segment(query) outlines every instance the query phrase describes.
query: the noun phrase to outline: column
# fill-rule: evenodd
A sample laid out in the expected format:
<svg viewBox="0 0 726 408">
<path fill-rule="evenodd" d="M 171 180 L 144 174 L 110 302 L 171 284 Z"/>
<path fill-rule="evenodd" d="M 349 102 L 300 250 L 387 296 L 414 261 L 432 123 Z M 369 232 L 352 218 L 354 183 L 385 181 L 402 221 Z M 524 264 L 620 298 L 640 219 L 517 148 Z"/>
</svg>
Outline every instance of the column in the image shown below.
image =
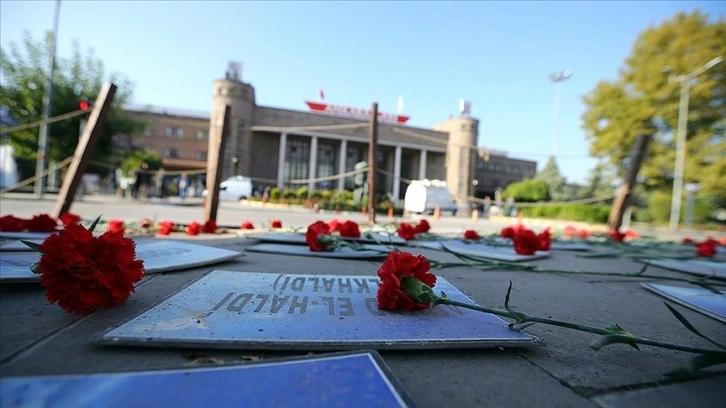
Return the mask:
<svg viewBox="0 0 726 408">
<path fill-rule="evenodd" d="M 310 153 L 309 172 L 308 177 L 310 181 L 308 183 L 308 197 L 315 187 L 315 183 L 312 179 L 316 178 L 317 157 L 318 143 L 318 136 L 312 136 L 311 140 L 310 149 Z"/>
<path fill-rule="evenodd" d="M 426 178 L 426 171 L 427 151 L 423 148 L 420 152 L 419 167 L 419 179 L 422 180 Z"/>
<path fill-rule="evenodd" d="M 347 144 L 347 140 L 341 140 L 339 148 L 339 158 L 338 174 L 346 173 Z M 345 178 L 342 177 L 337 180 L 337 189 L 341 190 L 344 189 L 345 183 Z"/>
<path fill-rule="evenodd" d="M 285 175 L 286 148 L 287 140 L 287 133 L 284 132 L 280 134 L 279 150 L 278 157 L 277 187 L 280 189 L 284 189 Z"/>
<path fill-rule="evenodd" d="M 396 202 L 400 199 L 400 188 L 401 166 L 401 160 L 402 150 L 401 146 L 395 146 L 394 163 L 394 172 L 392 193 L 393 197 Z"/>
</svg>

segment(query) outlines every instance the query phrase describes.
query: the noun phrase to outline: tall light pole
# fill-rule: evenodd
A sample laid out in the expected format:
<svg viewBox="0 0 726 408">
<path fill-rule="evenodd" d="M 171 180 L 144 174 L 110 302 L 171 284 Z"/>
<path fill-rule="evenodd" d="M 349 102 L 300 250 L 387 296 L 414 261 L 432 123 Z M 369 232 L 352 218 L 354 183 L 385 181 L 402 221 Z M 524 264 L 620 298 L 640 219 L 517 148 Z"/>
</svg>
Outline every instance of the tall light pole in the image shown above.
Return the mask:
<svg viewBox="0 0 726 408">
<path fill-rule="evenodd" d="M 46 85 L 45 93 L 43 99 L 43 107 L 42 120 L 47 121 L 50 115 L 51 106 L 52 90 L 55 62 L 55 55 L 57 40 L 58 23 L 60 7 L 60 0 L 56 0 L 53 29 L 51 41 L 52 41 L 49 59 L 49 72 Z M 40 126 L 38 142 L 36 169 L 35 173 L 38 178 L 34 184 L 34 194 L 42 198 L 45 188 L 44 177 L 41 176 L 45 170 L 48 148 L 47 144 L 48 132 L 48 126 L 45 122 Z"/>
<path fill-rule="evenodd" d="M 681 84 L 676 145 L 676 151 L 672 197 L 669 227 L 670 231 L 676 231 L 679 224 L 683 185 L 683 179 L 685 163 L 686 138 L 688 117 L 688 110 L 690 87 L 690 82 L 698 75 L 706 71 L 721 62 L 724 59 L 720 56 L 711 60 L 701 67 L 686 75 L 680 75 L 670 79 Z"/>
<path fill-rule="evenodd" d="M 554 105 L 553 139 L 552 153 L 552 157 L 556 158 L 558 151 L 560 124 L 560 104 L 561 86 L 561 82 L 571 77 L 571 72 L 566 70 L 560 72 L 554 73 L 548 76 L 548 82 L 555 84 Z"/>
</svg>

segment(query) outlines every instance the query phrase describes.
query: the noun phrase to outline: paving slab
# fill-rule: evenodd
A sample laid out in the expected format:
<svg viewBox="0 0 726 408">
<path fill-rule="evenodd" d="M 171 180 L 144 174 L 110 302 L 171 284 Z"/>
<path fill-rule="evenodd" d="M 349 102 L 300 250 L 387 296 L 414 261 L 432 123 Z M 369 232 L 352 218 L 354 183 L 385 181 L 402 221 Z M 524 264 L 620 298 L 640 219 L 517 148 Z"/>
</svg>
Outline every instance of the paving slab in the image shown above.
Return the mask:
<svg viewBox="0 0 726 408">
<path fill-rule="evenodd" d="M 602 395 L 593 398 L 593 402 L 602 408 L 625 408 L 658 407 L 685 407 L 692 406 L 713 407 L 723 406 L 725 401 L 723 387 L 726 382 L 726 376 L 716 376 L 698 381 L 669 384 L 652 387 L 631 391 L 619 392 Z"/>
</svg>

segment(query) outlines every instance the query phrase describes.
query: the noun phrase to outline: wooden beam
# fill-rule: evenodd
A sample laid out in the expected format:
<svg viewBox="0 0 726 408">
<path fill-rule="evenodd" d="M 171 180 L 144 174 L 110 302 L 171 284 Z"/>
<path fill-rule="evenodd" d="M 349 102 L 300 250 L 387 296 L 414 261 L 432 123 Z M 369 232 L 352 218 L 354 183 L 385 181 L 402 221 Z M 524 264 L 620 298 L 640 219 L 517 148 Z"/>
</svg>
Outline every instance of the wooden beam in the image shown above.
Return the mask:
<svg viewBox="0 0 726 408">
<path fill-rule="evenodd" d="M 369 161 L 368 162 L 369 169 L 368 174 L 368 187 L 369 191 L 368 204 L 368 221 L 370 225 L 374 225 L 376 222 L 375 216 L 376 178 L 376 174 L 378 127 L 378 123 L 377 119 L 378 113 L 378 105 L 375 101 L 372 105 L 370 121 Z"/>
<path fill-rule="evenodd" d="M 70 211 L 78 186 L 82 181 L 82 177 L 88 166 L 96 147 L 104 122 L 112 104 L 117 87 L 112 83 L 106 83 L 101 90 L 94 104 L 88 120 L 79 139 L 74 155 L 65 177 L 53 211 L 53 215 L 56 219 L 61 215 Z"/>
<path fill-rule="evenodd" d="M 224 154 L 227 140 L 229 135 L 231 108 L 230 104 L 225 106 L 223 117 L 212 117 L 212 121 L 209 136 L 208 154 L 206 184 L 208 194 L 205 198 L 205 221 L 213 220 L 216 222 L 219 203 L 219 185 L 221 181 Z"/>
<path fill-rule="evenodd" d="M 636 140 L 631 151 L 629 169 L 619 189 L 611 209 L 608 220 L 608 227 L 612 230 L 619 230 L 622 224 L 622 219 L 626 209 L 628 208 L 631 193 L 637 181 L 637 176 L 641 166 L 651 138 L 649 135 L 642 134 L 637 136 Z"/>
</svg>

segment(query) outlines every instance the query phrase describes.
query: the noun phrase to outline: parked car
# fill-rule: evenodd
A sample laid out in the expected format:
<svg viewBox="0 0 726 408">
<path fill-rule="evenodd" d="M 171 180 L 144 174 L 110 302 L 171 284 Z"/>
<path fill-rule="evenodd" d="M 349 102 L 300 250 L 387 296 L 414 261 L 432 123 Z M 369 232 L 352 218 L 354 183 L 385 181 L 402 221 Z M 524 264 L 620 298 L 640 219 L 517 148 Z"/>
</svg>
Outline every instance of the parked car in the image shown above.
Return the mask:
<svg viewBox="0 0 726 408">
<path fill-rule="evenodd" d="M 425 180 L 415 180 L 410 183 L 405 193 L 404 204 L 404 209 L 409 212 L 432 214 L 437 207 L 441 213 L 450 212 L 455 216 L 458 208 L 445 181 L 423 179 Z"/>
<path fill-rule="evenodd" d="M 240 200 L 247 199 L 252 196 L 253 187 L 251 178 L 237 175 L 229 178 L 220 183 L 219 192 L 219 200 Z M 208 194 L 208 190 L 204 190 L 203 195 L 205 198 Z"/>
</svg>

